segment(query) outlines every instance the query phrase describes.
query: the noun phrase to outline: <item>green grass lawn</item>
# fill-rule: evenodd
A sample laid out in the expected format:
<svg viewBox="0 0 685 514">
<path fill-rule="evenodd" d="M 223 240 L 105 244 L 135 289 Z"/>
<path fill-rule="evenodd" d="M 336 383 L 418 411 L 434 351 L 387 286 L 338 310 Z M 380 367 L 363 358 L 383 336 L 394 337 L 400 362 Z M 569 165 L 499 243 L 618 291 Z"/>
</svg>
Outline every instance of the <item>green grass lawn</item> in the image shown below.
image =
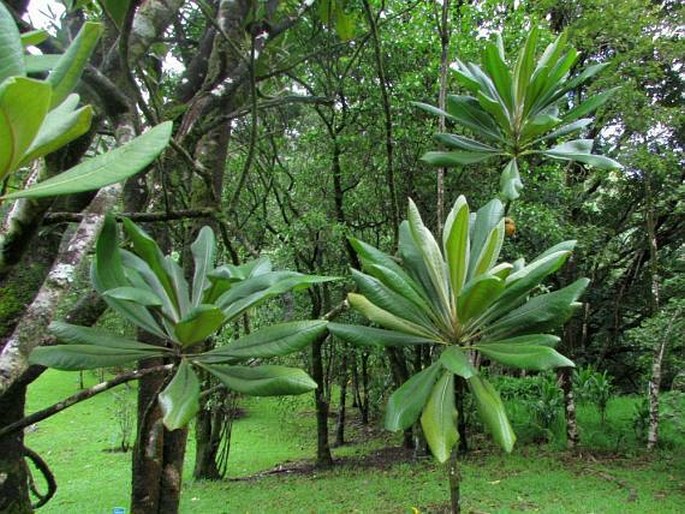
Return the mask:
<svg viewBox="0 0 685 514">
<path fill-rule="evenodd" d="M 306 463 L 315 454 L 315 425 L 312 399 L 303 396 L 296 400 L 252 399 L 243 402 L 247 415 L 235 422 L 229 463 L 230 479 L 218 482 L 193 481 L 191 477 L 194 448 L 190 437 L 181 512 L 203 514 L 240 513 L 381 513 L 444 512 L 448 501 L 446 472 L 427 458 L 418 459 L 398 449 L 401 440 L 394 435 L 367 429 L 353 423 L 349 431 L 351 443 L 333 451 L 338 465 L 331 471 L 316 471 Z M 579 416 L 586 446 L 577 455 L 563 451 L 561 434 L 544 444 L 533 444 L 536 434 L 524 428 L 525 412 L 513 405 L 515 428 L 521 432 L 519 444 L 511 455 L 505 455 L 480 436 L 473 439 L 473 449 L 462 465 L 464 512 L 483 513 L 531 512 L 550 513 L 685 513 L 685 452 L 682 435 L 666 424 L 663 429 L 664 447 L 651 457 L 641 450 L 629 427 L 635 398 L 616 398 L 610 403 L 607 423 L 602 426 L 593 407 L 581 407 Z M 122 396 L 110 391 L 75 406 L 43 422 L 26 436 L 26 445 L 40 453 L 51 466 L 58 482 L 58 494 L 40 513 L 106 514 L 115 506 L 129 507 L 130 453 L 111 452 L 120 439 L 115 406 L 132 400 L 136 392 L 132 389 Z M 78 374 L 48 371 L 29 390 L 28 411 L 35 410 L 78 391 Z M 96 376 L 86 373 L 86 386 L 96 383 Z"/>
</svg>

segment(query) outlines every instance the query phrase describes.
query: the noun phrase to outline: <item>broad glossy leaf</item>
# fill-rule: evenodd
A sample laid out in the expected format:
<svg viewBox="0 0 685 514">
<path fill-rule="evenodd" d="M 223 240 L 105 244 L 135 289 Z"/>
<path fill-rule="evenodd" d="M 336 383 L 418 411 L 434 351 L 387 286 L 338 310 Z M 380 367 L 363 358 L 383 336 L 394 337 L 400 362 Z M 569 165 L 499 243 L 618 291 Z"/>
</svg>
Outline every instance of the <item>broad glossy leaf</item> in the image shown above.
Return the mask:
<svg viewBox="0 0 685 514">
<path fill-rule="evenodd" d="M 472 271 L 476 264 L 476 260 L 482 253 L 484 247 L 494 228 L 502 222 L 504 214 L 504 207 L 499 199 L 493 199 L 477 211 L 473 225 L 470 239 L 471 241 L 471 256 L 469 266 L 469 275 L 471 275 Z"/>
<path fill-rule="evenodd" d="M 174 297 L 178 303 L 179 312 L 182 317 L 184 317 L 191 311 L 191 302 L 188 283 L 186 279 L 183 271 L 179 264 L 170 256 L 165 256 L 163 263 L 164 268 L 171 282 L 174 293 Z"/>
<path fill-rule="evenodd" d="M 118 245 L 117 226 L 116 221 L 113 215 L 107 214 L 104 220 L 103 226 L 96 242 L 95 249 L 95 258 L 92 265 L 91 276 L 94 287 L 98 293 L 102 294 L 107 290 L 129 285 L 124 273 Z"/>
<path fill-rule="evenodd" d="M 61 54 L 39 54 L 35 55 L 26 53 L 25 58 L 26 73 L 31 74 L 44 73 L 52 70 L 59 61 Z"/>
<path fill-rule="evenodd" d="M 483 313 L 489 306 L 497 300 L 504 290 L 505 284 L 503 280 L 496 276 L 483 274 L 477 276 L 469 281 L 458 298 L 457 309 L 457 316 L 461 323 L 464 324 Z"/>
<path fill-rule="evenodd" d="M 474 164 L 491 158 L 497 155 L 489 152 L 457 151 L 431 151 L 424 154 L 421 158 L 421 160 L 433 166 L 446 167 Z"/>
<path fill-rule="evenodd" d="M 196 239 L 191 246 L 191 250 L 194 262 L 194 270 L 192 286 L 192 305 L 197 307 L 202 301 L 204 291 L 210 287 L 210 281 L 207 275 L 213 269 L 216 247 L 216 242 L 214 233 L 209 226 L 203 226 Z"/>
<path fill-rule="evenodd" d="M 95 328 L 76 325 L 55 321 L 50 324 L 49 330 L 59 341 L 69 344 L 91 345 L 101 347 L 105 347 L 116 350 L 146 352 L 162 355 L 171 351 L 167 348 L 148 344 L 124 337 L 114 333 Z"/>
<path fill-rule="evenodd" d="M 492 97 L 479 90 L 476 96 L 477 101 L 481 108 L 495 120 L 500 128 L 509 136 L 513 135 L 512 121 L 511 121 L 506 107 L 498 96 Z"/>
<path fill-rule="evenodd" d="M 67 171 L 24 190 L 5 196 L 6 200 L 22 197 L 42 197 L 76 193 L 100 188 L 123 180 L 141 171 L 154 161 L 167 145 L 171 135 L 172 122 L 164 122 L 122 146 L 81 163 Z"/>
<path fill-rule="evenodd" d="M 316 382 L 303 371 L 299 369 L 280 366 L 267 365 L 256 367 L 233 366 L 218 364 L 202 364 L 202 366 L 215 376 L 231 390 L 251 396 L 271 396 L 294 395 L 305 393 L 317 388 Z"/>
<path fill-rule="evenodd" d="M 541 140 L 549 140 L 557 138 L 574 132 L 582 129 L 591 124 L 593 120 L 589 118 L 583 118 L 564 125 L 553 131 L 552 132 L 541 137 Z M 564 123 L 568 120 L 564 119 L 563 121 Z"/>
<path fill-rule="evenodd" d="M 578 305 L 577 300 L 589 283 L 589 279 L 583 278 L 557 291 L 537 296 L 495 322 L 485 329 L 486 336 L 491 339 L 524 334 L 543 332 L 557 327 L 569 319 Z"/>
<path fill-rule="evenodd" d="M 452 119 L 456 120 L 462 125 L 472 130 L 479 135 L 495 141 L 502 142 L 503 138 L 497 124 L 490 114 L 483 110 L 478 101 L 471 97 L 455 95 L 448 95 L 447 100 L 447 111 Z"/>
<path fill-rule="evenodd" d="M 0 2 L 0 85 L 8 78 L 14 76 L 25 76 L 26 72 L 24 67 L 23 50 L 20 34 L 12 16 L 2 2 Z"/>
<path fill-rule="evenodd" d="M 105 291 L 102 295 L 119 300 L 124 300 L 137 303 L 143 306 L 161 306 L 162 302 L 160 298 L 150 290 L 127 286 L 123 286 Z"/>
<path fill-rule="evenodd" d="M 86 21 L 81 28 L 79 32 L 65 52 L 64 52 L 46 80 L 52 87 L 53 94 L 51 103 L 51 107 L 58 105 L 72 92 L 80 79 L 82 71 L 96 46 L 103 29 L 102 24 Z"/>
<path fill-rule="evenodd" d="M 38 45 L 46 40 L 50 36 L 46 30 L 32 30 L 21 34 L 21 44 L 25 47 L 34 46 Z M 0 46 L 4 50 L 4 46 Z"/>
<path fill-rule="evenodd" d="M 254 332 L 228 344 L 196 356 L 195 361 L 206 363 L 231 363 L 254 358 L 267 358 L 286 355 L 304 348 L 315 341 L 319 337 L 326 332 L 327 322 L 319 320 L 300 321 L 277 324 Z"/>
<path fill-rule="evenodd" d="M 561 341 L 560 337 L 550 334 L 527 334 L 525 335 L 498 340 L 487 340 L 479 342 L 476 346 L 480 346 L 492 344 L 503 345 L 527 345 L 546 346 L 552 348 L 556 346 Z"/>
<path fill-rule="evenodd" d="M 200 383 L 196 374 L 189 363 L 184 358 L 181 362 L 174 376 L 165 389 L 159 393 L 158 398 L 159 403 L 163 416 L 163 423 L 168 430 L 175 430 L 185 427 L 195 416 L 200 408 L 199 400 L 200 392 Z"/>
<path fill-rule="evenodd" d="M 202 341 L 216 332 L 225 321 L 225 317 L 222 311 L 215 305 L 201 304 L 192 309 L 182 320 L 175 325 L 175 334 L 179 342 L 184 346 L 188 346 Z"/>
<path fill-rule="evenodd" d="M 436 300 L 440 301 L 444 310 L 449 310 L 452 303 L 452 299 L 448 292 L 449 290 L 449 283 L 445 263 L 439 246 L 432 234 L 424 224 L 417 207 L 411 199 L 409 199 L 408 216 L 409 229 L 415 244 L 422 256 L 425 266 L 434 288 L 439 296 Z"/>
<path fill-rule="evenodd" d="M 363 267 L 370 275 L 378 279 L 383 284 L 411 302 L 432 318 L 437 319 L 436 314 L 425 297 L 425 293 L 415 281 L 404 272 L 396 273 L 394 269 L 387 268 L 384 266 L 373 264 L 367 264 Z"/>
<path fill-rule="evenodd" d="M 182 317 L 173 299 L 169 295 L 159 279 L 148 263 L 138 256 L 131 252 L 121 249 L 120 252 L 122 261 L 127 278 L 137 287 L 141 289 L 148 289 L 158 297 L 161 301 L 161 313 L 171 321 L 175 323 L 179 321 Z"/>
<path fill-rule="evenodd" d="M 349 325 L 334 323 L 328 323 L 328 330 L 335 336 L 345 341 L 355 345 L 382 347 L 412 346 L 422 344 L 433 344 L 439 342 L 428 338 L 391 330 L 387 330 L 359 325 Z"/>
<path fill-rule="evenodd" d="M 385 428 L 392 431 L 404 430 L 412 426 L 419 417 L 429 397 L 442 368 L 436 363 L 417 373 L 410 378 L 391 395 L 388 402 L 385 418 Z"/>
<path fill-rule="evenodd" d="M 499 395 L 492 385 L 482 377 L 477 375 L 469 379 L 468 383 L 479 412 L 481 419 L 486 427 L 491 433 L 496 442 L 507 452 L 511 452 L 515 443 L 516 438 Z"/>
<path fill-rule="evenodd" d="M 450 371 L 445 371 L 435 385 L 432 391 L 421 416 L 421 424 L 424 435 L 434 457 L 441 463 L 446 462 L 450 455 L 452 449 L 457 442 L 459 438 L 456 426 L 457 414 L 454 396 L 454 376 Z"/>
<path fill-rule="evenodd" d="M 466 279 L 469 263 L 470 254 L 469 241 L 469 208 L 465 197 L 461 194 L 456 201 L 447 217 L 443 230 L 443 247 L 446 258 L 450 283 L 453 296 L 456 299 L 459 295 Z"/>
<path fill-rule="evenodd" d="M 67 345 L 45 346 L 35 348 L 28 359 L 30 363 L 67 371 L 74 371 L 126 365 L 144 359 L 165 356 L 163 351 L 154 352 L 106 347 L 91 345 L 69 344 Z"/>
<path fill-rule="evenodd" d="M 452 373 L 466 379 L 471 378 L 478 373 L 471 363 L 468 356 L 459 348 L 455 346 L 450 346 L 441 353 L 439 360 L 443 367 L 447 369 Z"/>
<path fill-rule="evenodd" d="M 154 239 L 141 228 L 130 220 L 124 217 L 123 222 L 123 227 L 131 242 L 134 254 L 142 260 L 152 272 L 163 289 L 155 291 L 164 302 L 165 297 L 170 300 L 178 316 L 182 316 L 179 306 L 179 301 L 173 283 L 166 266 L 164 255 Z M 155 289 L 153 285 L 154 277 L 147 277 L 147 281 Z M 138 271 L 144 274 L 148 271 L 143 267 L 137 267 Z"/>
<path fill-rule="evenodd" d="M 41 81 L 20 77 L 13 77 L 3 82 L 0 86 L 0 180 L 16 169 L 36 136 L 47 113 L 50 102 L 50 86 Z"/>
<path fill-rule="evenodd" d="M 463 150 L 476 153 L 489 153 L 497 155 L 501 154 L 501 150 L 467 137 L 455 134 L 447 133 L 438 133 L 433 137 L 439 142 L 450 148 Z"/>
<path fill-rule="evenodd" d="M 352 277 L 357 286 L 357 290 L 371 302 L 382 309 L 387 311 L 405 320 L 415 323 L 424 327 L 430 327 L 433 325 L 432 321 L 426 313 L 414 303 L 394 291 L 375 278 L 353 269 L 351 269 Z"/>
<path fill-rule="evenodd" d="M 130 3 L 130 0 L 98 0 L 107 14 L 120 30 L 126 18 Z"/>
<path fill-rule="evenodd" d="M 291 290 L 296 291 L 307 288 L 312 284 L 335 280 L 335 277 L 330 277 L 311 275 L 306 275 L 294 272 L 270 272 L 246 279 L 235 285 L 216 300 L 216 304 L 223 310 L 227 320 L 233 319 L 252 307 L 272 297 Z"/>
<path fill-rule="evenodd" d="M 470 272 L 469 277 L 474 278 L 489 271 L 497 262 L 503 244 L 505 232 L 505 222 L 503 217 L 499 222 L 490 232 L 483 245 L 479 254 L 472 253 L 470 260 Z"/>
<path fill-rule="evenodd" d="M 513 112 L 514 103 L 513 98 L 512 78 L 507 65 L 497 46 L 493 43 L 489 43 L 486 48 L 483 54 L 483 63 L 484 67 L 491 79 L 504 106 L 509 112 Z"/>
<path fill-rule="evenodd" d="M 541 153 L 552 158 L 562 160 L 571 160 L 581 162 L 602 169 L 621 169 L 622 167 L 619 163 L 609 158 L 591 153 L 592 145 L 593 141 L 588 139 L 582 139 L 580 140 L 575 140 L 563 143 Z"/>
<path fill-rule="evenodd" d="M 576 247 L 577 241 L 575 240 L 565 240 L 547 249 L 532 260 L 531 264 L 557 252 L 563 251 L 570 252 Z"/>
<path fill-rule="evenodd" d="M 79 96 L 74 94 L 69 96 L 62 104 L 48 113 L 43 122 L 35 138 L 18 165 L 22 166 L 37 158 L 51 153 L 84 134 L 89 130 L 94 110 L 89 106 L 76 110 L 79 100 Z"/>
<path fill-rule="evenodd" d="M 502 364 L 528 370 L 537 370 L 542 371 L 560 367 L 574 367 L 573 362 L 559 353 L 551 347 L 545 346 L 521 344 L 504 343 L 490 343 L 474 345 L 474 348 L 481 352 L 485 356 Z"/>
<path fill-rule="evenodd" d="M 428 271 L 421 252 L 413 238 L 408 222 L 405 220 L 400 224 L 399 231 L 399 251 L 404 268 L 410 276 L 419 286 L 423 295 L 426 299 L 434 304 L 436 309 L 439 309 L 442 314 L 447 314 L 441 302 L 434 302 L 434 299 L 439 298 L 438 293 L 434 286 Z"/>
<path fill-rule="evenodd" d="M 515 66 L 513 79 L 514 83 L 516 104 L 520 105 L 524 103 L 526 91 L 529 85 L 535 62 L 535 55 L 539 32 L 537 27 L 533 26 L 529 33 L 525 43 L 521 49 Z"/>
<path fill-rule="evenodd" d="M 516 199 L 520 196 L 520 192 L 523 188 L 523 184 L 518 170 L 517 159 L 511 159 L 505 167 L 500 178 L 500 189 L 504 198 L 508 201 L 512 201 Z"/>
<path fill-rule="evenodd" d="M 439 339 L 439 334 L 428 327 L 422 326 L 407 320 L 400 318 L 370 302 L 365 296 L 354 293 L 349 293 L 347 298 L 351 306 L 366 317 L 371 321 L 378 324 L 387 329 L 393 330 L 429 339 Z"/>
</svg>

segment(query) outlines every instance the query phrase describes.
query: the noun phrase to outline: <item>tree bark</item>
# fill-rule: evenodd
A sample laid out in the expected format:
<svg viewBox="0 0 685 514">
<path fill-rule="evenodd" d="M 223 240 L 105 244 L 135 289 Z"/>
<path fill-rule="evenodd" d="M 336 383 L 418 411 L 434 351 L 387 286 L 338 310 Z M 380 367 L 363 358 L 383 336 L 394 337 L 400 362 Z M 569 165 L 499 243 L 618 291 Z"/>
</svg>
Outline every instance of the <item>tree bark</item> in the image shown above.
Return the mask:
<svg viewBox="0 0 685 514">
<path fill-rule="evenodd" d="M 342 348 L 342 357 L 340 367 L 340 385 L 339 406 L 336 430 L 335 446 L 342 446 L 345 442 L 344 434 L 345 432 L 346 408 L 348 373 L 348 361 L 347 348 Z"/>
<path fill-rule="evenodd" d="M 573 391 L 572 368 L 562 368 L 557 371 L 557 377 L 563 393 L 565 408 L 566 434 L 567 448 L 571 450 L 577 447 L 580 441 L 580 436 L 576 416 L 576 411 Z"/>
<path fill-rule="evenodd" d="M 312 344 L 312 377 L 318 386 L 314 393 L 315 397 L 317 428 L 317 447 L 316 466 L 322 468 L 330 468 L 333 464 L 333 459 L 330 450 L 328 427 L 329 404 L 326 397 L 325 390 L 325 379 L 323 363 L 322 348 L 328 338 L 324 336 Z"/>
</svg>

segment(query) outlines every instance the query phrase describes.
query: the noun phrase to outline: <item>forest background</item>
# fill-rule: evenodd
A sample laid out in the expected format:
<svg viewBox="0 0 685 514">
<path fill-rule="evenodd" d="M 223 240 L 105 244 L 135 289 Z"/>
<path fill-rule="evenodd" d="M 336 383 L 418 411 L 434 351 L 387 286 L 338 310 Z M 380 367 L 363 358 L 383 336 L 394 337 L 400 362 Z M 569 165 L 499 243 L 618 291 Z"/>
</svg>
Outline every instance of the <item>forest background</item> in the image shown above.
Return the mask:
<svg viewBox="0 0 685 514">
<path fill-rule="evenodd" d="M 126 140 L 126 135 L 165 120 L 174 121 L 173 145 L 146 173 L 128 181 L 115 204 L 94 206 L 102 212 L 114 209 L 147 226 L 166 250 L 188 261 L 188 247 L 202 224 L 211 224 L 219 235 L 223 260 L 237 263 L 265 254 L 278 266 L 312 274 L 345 276 L 360 264 L 346 237 L 351 235 L 392 253 L 407 196 L 417 203 L 428 226 L 436 227 L 445 214 L 436 198 L 444 197 L 447 205 L 462 193 L 477 207 L 497 193 L 501 168 L 488 163 L 454 167 L 444 172 L 444 193 L 436 189 L 438 171 L 420 160 L 425 151 L 437 149 L 438 121 L 411 103 L 437 104 L 441 91 L 458 92 L 447 66 L 452 60 L 477 61 L 485 41 L 500 30 L 507 53 L 514 56 L 532 26 L 540 26 L 543 44 L 564 32 L 580 54 L 575 70 L 599 63 L 609 64 L 591 83 L 577 87 L 568 98 L 569 106 L 602 90 L 610 93 L 583 136 L 594 140 L 594 151 L 623 163 L 623 170 L 599 170 L 581 164 L 527 161 L 519 169 L 525 188 L 506 214 L 515 228 L 502 249 L 506 260 L 532 255 L 565 239 L 579 240 L 573 259 L 549 287 L 555 289 L 584 276 L 592 279 L 580 313 L 564 327 L 561 351 L 579 365 L 606 371 L 617 391 L 643 394 L 658 372 L 662 389 L 669 389 L 683 372 L 684 237 L 685 233 L 683 150 L 685 135 L 683 55 L 683 9 L 679 2 L 646 0 L 537 2 L 264 1 L 131 2 L 121 11 L 112 10 L 110 2 L 66 2 L 67 11 L 53 26 L 54 37 L 38 46 L 47 54 L 66 48 L 86 19 L 105 23 L 105 31 L 78 90 L 97 113 L 90 133 L 40 163 L 48 175 L 60 172 L 87 156 Z M 64 301 L 45 318 L 24 316 L 37 293 L 51 286 L 47 273 L 60 264 L 62 241 L 70 236 L 94 196 L 88 193 L 57 200 L 28 201 L 19 218 L 10 201 L 2 205 L 6 228 L 2 245 L 0 327 L 5 342 L 20 328 L 42 344 L 49 342 L 47 320 L 64 315 L 91 325 L 105 312 L 105 306 L 88 287 L 87 265 L 70 278 Z M 372 418 L 384 384 L 423 367 L 428 355 L 353 349 L 337 340 L 317 342 L 304 365 L 318 383 L 319 463 L 331 461 L 324 427 L 333 384 L 355 384 L 353 393 Z M 337 309 L 352 285 L 344 280 L 312 286 L 306 293 L 288 294 L 223 333 L 227 339 L 279 319 L 318 318 Z M 12 378 L 11 388 L 0 395 L 0 408 L 7 423 L 23 417 L 25 389 L 43 371 L 32 366 Z M 208 437 L 228 424 L 225 392 L 208 400 L 197 426 L 206 428 Z M 13 441 L 1 440 L 4 467 L 24 458 Z M 210 443 L 198 473 L 221 474 Z M 3 184 L 6 193 L 20 188 L 29 175 L 18 174 Z M 26 12 L 29 1 L 3 1 L 18 17 Z"/>
</svg>

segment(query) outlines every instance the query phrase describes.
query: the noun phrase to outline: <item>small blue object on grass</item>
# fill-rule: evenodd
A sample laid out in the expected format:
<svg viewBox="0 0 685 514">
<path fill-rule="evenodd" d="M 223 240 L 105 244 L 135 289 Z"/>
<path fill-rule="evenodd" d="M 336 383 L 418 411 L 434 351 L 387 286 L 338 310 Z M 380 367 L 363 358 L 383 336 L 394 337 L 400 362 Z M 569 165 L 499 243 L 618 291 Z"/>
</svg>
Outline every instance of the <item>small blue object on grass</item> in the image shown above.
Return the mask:
<svg viewBox="0 0 685 514">
<path fill-rule="evenodd" d="M 126 514 L 126 509 L 123 507 L 114 507 L 112 510 L 112 514 Z"/>
</svg>

